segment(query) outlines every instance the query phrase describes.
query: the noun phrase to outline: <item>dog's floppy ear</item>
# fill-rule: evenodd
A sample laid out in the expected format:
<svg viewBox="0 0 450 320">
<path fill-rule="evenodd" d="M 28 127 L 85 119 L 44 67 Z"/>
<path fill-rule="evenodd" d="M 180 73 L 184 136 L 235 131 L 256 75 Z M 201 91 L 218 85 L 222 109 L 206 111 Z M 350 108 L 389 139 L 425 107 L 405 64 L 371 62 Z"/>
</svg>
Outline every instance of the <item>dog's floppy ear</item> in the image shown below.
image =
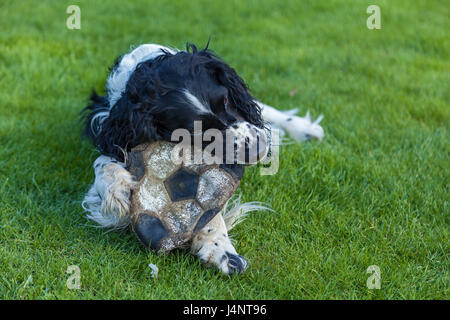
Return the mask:
<svg viewBox="0 0 450 320">
<path fill-rule="evenodd" d="M 83 135 L 93 140 L 100 130 L 102 122 L 108 117 L 109 113 L 109 103 L 106 97 L 99 96 L 94 89 L 91 95 L 90 99 L 90 103 L 87 107 L 82 110 L 81 114 L 81 120 L 84 124 L 84 128 Z"/>
<path fill-rule="evenodd" d="M 262 119 L 260 106 L 256 104 L 255 100 L 250 94 L 247 86 L 240 76 L 236 72 L 234 69 L 229 66 L 213 53 L 209 50 L 203 49 L 201 54 L 208 56 L 213 61 L 209 66 L 214 69 L 215 75 L 218 81 L 228 89 L 229 99 L 239 111 L 240 111 L 247 121 L 260 128 L 264 127 L 263 119 Z"/>
<path fill-rule="evenodd" d="M 153 61 L 149 61 L 139 64 L 135 72 L 130 78 L 127 83 L 125 91 L 111 108 L 108 101 L 105 97 L 100 97 L 95 94 L 91 97 L 92 103 L 85 109 L 90 112 L 86 117 L 86 125 L 85 134 L 91 138 L 96 146 L 102 154 L 110 156 L 120 161 L 124 161 L 124 151 L 128 151 L 132 148 L 142 143 L 155 141 L 161 138 L 158 132 L 156 122 L 154 118 L 155 107 L 158 96 L 157 91 L 161 91 L 153 66 Z"/>
<path fill-rule="evenodd" d="M 263 121 L 261 115 L 261 108 L 255 103 L 255 99 L 251 96 L 245 83 L 233 69 L 227 66 L 219 69 L 217 75 L 220 82 L 228 89 L 229 99 L 234 105 L 243 115 L 247 121 L 259 127 L 263 128 Z"/>
<path fill-rule="evenodd" d="M 156 128 L 153 124 L 153 118 L 148 105 L 139 101 L 134 103 L 127 95 L 123 95 L 117 102 L 111 110 L 109 116 L 103 121 L 100 132 L 94 138 L 94 142 L 100 150 L 102 154 L 111 156 L 122 162 L 124 155 L 123 151 L 128 151 L 132 148 L 142 143 L 154 141 L 159 138 Z"/>
</svg>

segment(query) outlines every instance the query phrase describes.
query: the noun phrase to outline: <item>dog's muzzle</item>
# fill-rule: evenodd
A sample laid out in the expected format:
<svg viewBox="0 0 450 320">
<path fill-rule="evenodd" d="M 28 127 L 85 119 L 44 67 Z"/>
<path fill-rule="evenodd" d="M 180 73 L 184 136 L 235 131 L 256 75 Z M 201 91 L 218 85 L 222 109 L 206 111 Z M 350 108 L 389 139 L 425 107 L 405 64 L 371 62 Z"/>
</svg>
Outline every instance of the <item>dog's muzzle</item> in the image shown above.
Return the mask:
<svg viewBox="0 0 450 320">
<path fill-rule="evenodd" d="M 225 130 L 225 146 L 226 162 L 229 163 L 232 157 L 233 162 L 238 164 L 253 165 L 262 160 L 266 157 L 269 151 L 269 138 L 266 130 L 257 127 L 245 121 L 242 121 L 234 123 Z"/>
</svg>

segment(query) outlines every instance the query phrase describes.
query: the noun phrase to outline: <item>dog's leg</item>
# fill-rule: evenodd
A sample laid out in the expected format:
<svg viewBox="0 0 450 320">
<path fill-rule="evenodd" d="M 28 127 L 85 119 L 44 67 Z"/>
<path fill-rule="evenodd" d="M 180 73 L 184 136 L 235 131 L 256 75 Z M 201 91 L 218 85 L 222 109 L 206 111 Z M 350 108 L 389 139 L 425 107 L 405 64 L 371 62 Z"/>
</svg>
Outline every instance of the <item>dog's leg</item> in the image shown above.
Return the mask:
<svg viewBox="0 0 450 320">
<path fill-rule="evenodd" d="M 131 189 L 135 183 L 131 174 L 124 168 L 124 164 L 106 156 L 101 156 L 94 161 L 95 181 L 88 192 L 83 202 L 83 208 L 89 212 L 87 217 L 96 222 L 102 227 L 111 228 L 117 228 L 126 227 L 130 222 L 129 212 L 130 206 L 130 195 Z"/>
<path fill-rule="evenodd" d="M 232 244 L 229 238 L 226 225 L 221 213 L 218 213 L 194 238 L 191 245 L 191 253 L 199 257 L 202 262 L 208 265 L 213 265 L 219 268 L 224 274 L 228 274 L 230 275 L 235 273 L 240 274 L 247 269 L 248 263 L 246 259 L 238 254 Z"/>
<path fill-rule="evenodd" d="M 319 124 L 323 117 L 324 116 L 320 116 L 314 121 L 312 121 L 308 112 L 305 117 L 300 117 L 296 116 L 298 110 L 294 109 L 287 111 L 280 111 L 270 106 L 258 101 L 254 101 L 261 107 L 263 120 L 278 128 L 287 131 L 294 140 L 301 141 L 315 139 L 321 140 L 324 135 L 323 129 Z"/>
<path fill-rule="evenodd" d="M 237 253 L 228 235 L 228 231 L 244 220 L 248 213 L 256 211 L 274 211 L 263 203 L 255 201 L 253 202 L 241 203 L 240 195 L 231 199 L 225 204 L 223 208 L 194 238 L 191 245 L 191 253 L 199 257 L 203 263 L 216 266 L 225 274 L 242 273 L 247 268 L 248 264 L 247 260 L 242 256 Z"/>
</svg>

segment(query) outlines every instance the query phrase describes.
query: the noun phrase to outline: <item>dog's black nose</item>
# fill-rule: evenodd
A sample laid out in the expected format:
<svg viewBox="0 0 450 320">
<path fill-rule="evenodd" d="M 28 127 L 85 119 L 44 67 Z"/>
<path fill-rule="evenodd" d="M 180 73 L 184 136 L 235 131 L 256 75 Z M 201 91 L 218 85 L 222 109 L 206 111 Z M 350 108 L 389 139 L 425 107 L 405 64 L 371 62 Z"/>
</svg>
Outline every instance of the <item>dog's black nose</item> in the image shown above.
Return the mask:
<svg viewBox="0 0 450 320">
<path fill-rule="evenodd" d="M 239 275 L 248 268 L 248 263 L 247 259 L 240 255 L 227 252 L 226 251 L 226 255 L 228 259 L 228 260 L 229 275 L 232 275 L 236 273 Z"/>
</svg>

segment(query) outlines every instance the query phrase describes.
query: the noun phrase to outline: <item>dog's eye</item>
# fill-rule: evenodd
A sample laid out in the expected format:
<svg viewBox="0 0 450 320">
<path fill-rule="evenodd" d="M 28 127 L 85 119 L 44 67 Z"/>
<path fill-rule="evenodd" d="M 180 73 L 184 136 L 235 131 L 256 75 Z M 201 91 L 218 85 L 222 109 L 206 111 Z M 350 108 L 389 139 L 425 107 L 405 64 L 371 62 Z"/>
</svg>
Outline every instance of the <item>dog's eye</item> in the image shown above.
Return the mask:
<svg viewBox="0 0 450 320">
<path fill-rule="evenodd" d="M 226 106 L 228 102 L 228 100 L 226 96 L 225 98 L 224 96 L 223 101 L 224 106 Z"/>
</svg>

